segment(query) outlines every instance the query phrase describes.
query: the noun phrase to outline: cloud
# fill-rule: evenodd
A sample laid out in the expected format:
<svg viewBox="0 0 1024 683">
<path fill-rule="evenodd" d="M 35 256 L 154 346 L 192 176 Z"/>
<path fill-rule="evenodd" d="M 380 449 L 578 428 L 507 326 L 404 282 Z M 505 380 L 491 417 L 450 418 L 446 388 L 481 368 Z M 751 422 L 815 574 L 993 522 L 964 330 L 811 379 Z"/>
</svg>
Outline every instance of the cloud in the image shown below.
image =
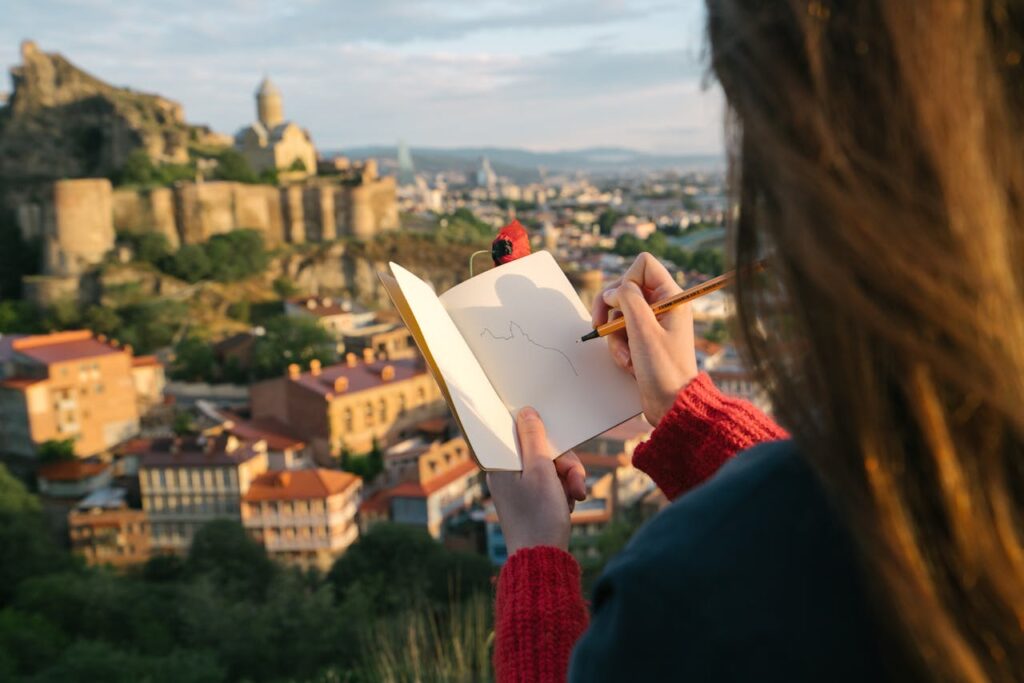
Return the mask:
<svg viewBox="0 0 1024 683">
<path fill-rule="evenodd" d="M 226 0 L 180 0 L 172 5 L 104 0 L 39 0 L 33 3 L 14 3 L 0 32 L 0 45 L 9 45 L 8 62 L 18 61 L 14 48 L 21 37 L 35 37 L 43 49 L 58 51 L 104 80 L 162 94 L 185 104 L 187 118 L 230 133 L 253 118 L 253 90 L 264 73 L 269 73 L 284 92 L 286 114 L 310 129 L 318 143 L 329 148 L 399 139 L 425 145 L 493 144 L 553 148 L 607 144 L 701 152 L 719 150 L 720 93 L 700 89 L 704 68 L 699 58 L 700 2 L 691 0 L 485 0 Z"/>
</svg>

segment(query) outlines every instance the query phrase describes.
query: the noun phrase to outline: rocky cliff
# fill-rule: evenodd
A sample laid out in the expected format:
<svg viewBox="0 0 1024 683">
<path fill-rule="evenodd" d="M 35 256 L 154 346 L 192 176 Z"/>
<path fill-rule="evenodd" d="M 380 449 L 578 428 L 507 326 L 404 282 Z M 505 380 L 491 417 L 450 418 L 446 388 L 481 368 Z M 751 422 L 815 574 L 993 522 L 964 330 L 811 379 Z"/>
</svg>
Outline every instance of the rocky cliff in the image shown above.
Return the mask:
<svg viewBox="0 0 1024 683">
<path fill-rule="evenodd" d="M 107 176 L 120 168 L 129 154 L 137 148 L 144 148 L 153 159 L 171 162 L 186 162 L 189 141 L 199 141 L 205 134 L 204 129 L 186 124 L 181 105 L 158 96 L 112 86 L 78 68 L 60 54 L 42 52 L 33 42 L 27 41 L 21 47 L 22 63 L 11 69 L 13 91 L 6 106 L 0 109 L 0 181 L 15 184 L 60 178 Z"/>
</svg>

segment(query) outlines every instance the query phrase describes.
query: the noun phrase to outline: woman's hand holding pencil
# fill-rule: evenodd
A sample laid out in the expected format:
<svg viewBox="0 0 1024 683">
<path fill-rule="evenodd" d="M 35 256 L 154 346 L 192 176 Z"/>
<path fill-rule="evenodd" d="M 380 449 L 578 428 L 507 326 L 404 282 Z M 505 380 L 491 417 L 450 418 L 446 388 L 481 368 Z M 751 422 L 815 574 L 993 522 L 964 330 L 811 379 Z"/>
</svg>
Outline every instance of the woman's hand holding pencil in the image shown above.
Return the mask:
<svg viewBox="0 0 1024 683">
<path fill-rule="evenodd" d="M 595 300 L 592 315 L 595 328 L 607 323 L 611 309 L 618 309 L 624 318 L 625 328 L 607 335 L 609 348 L 616 363 L 635 376 L 639 387 L 644 414 L 649 422 L 656 426 L 671 407 L 679 390 L 697 376 L 692 314 L 689 303 L 674 306 L 657 316 L 651 304 L 674 297 L 683 291 L 660 262 L 649 253 L 641 253 L 620 280 L 615 282 Z"/>
</svg>

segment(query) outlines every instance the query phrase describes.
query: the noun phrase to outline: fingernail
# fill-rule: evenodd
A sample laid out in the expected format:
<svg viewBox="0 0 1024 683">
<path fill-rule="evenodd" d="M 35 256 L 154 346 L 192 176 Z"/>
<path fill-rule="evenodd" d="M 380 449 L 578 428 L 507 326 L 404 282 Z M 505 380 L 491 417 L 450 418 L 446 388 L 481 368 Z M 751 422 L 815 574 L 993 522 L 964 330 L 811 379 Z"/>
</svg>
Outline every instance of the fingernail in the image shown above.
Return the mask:
<svg viewBox="0 0 1024 683">
<path fill-rule="evenodd" d="M 617 286 L 616 288 L 609 289 L 603 292 L 603 297 L 606 303 L 611 303 L 611 300 L 618 290 Z"/>
<path fill-rule="evenodd" d="M 630 354 L 628 350 L 624 349 L 620 349 L 616 352 L 616 356 L 619 362 L 623 365 L 628 365 L 630 361 Z"/>
<path fill-rule="evenodd" d="M 519 413 L 519 419 L 523 421 L 530 421 L 539 419 L 539 415 L 535 409 L 529 406 L 528 406 L 521 409 Z"/>
</svg>

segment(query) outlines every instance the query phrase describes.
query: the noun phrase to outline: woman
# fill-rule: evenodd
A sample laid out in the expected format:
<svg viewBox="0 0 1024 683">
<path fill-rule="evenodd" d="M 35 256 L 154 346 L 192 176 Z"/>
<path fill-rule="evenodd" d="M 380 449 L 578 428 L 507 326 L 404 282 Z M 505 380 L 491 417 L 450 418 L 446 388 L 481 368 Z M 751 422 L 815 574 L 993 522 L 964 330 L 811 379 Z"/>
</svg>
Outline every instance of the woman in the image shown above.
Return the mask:
<svg viewBox="0 0 1024 683">
<path fill-rule="evenodd" d="M 525 471 L 488 476 L 511 555 L 498 581 L 495 665 L 499 680 L 878 680 L 1020 680 L 1024 673 L 1024 237 L 1022 3 L 1009 0 L 834 0 L 708 0 L 711 62 L 729 102 L 732 187 L 739 207 L 732 228 L 733 261 L 740 266 L 768 256 L 769 278 L 740 277 L 736 287 L 739 337 L 749 364 L 769 393 L 792 438 L 751 407 L 722 397 L 694 366 L 689 311 L 654 320 L 645 304 L 676 290 L 656 260 L 644 255 L 595 308 L 594 324 L 606 321 L 609 305 L 625 314 L 627 335 L 608 345 L 617 361 L 637 378 L 647 418 L 658 427 L 633 458 L 676 501 L 641 530 L 609 566 L 595 588 L 590 618 L 579 594 L 579 569 L 568 553 L 568 496 L 581 498 L 581 469 L 570 455 L 551 462 L 541 417 L 526 409 L 518 420 Z"/>
</svg>

